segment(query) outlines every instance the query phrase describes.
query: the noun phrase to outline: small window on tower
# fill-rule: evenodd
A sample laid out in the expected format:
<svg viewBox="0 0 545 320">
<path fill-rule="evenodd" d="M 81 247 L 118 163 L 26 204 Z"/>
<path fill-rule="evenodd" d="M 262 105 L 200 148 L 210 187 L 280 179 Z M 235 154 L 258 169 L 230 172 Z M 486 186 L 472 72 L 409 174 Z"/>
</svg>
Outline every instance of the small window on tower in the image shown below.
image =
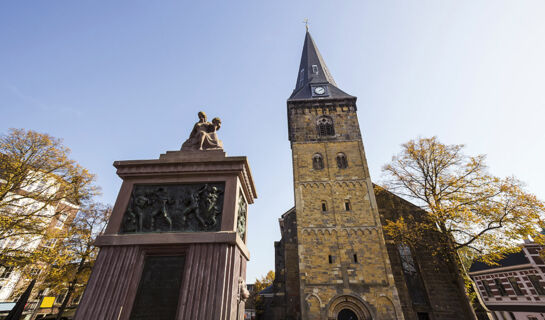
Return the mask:
<svg viewBox="0 0 545 320">
<path fill-rule="evenodd" d="M 324 167 L 323 158 L 321 154 L 319 153 L 315 153 L 317 154 L 314 154 L 312 159 L 313 167 L 314 170 L 322 170 Z"/>
<path fill-rule="evenodd" d="M 343 169 L 348 167 L 348 164 L 346 156 L 344 153 L 339 153 L 336 158 L 337 162 L 337 165 L 339 169 Z"/>
<path fill-rule="evenodd" d="M 354 254 L 353 257 L 354 263 L 358 263 L 358 261 L 357 254 Z"/>
<path fill-rule="evenodd" d="M 329 264 L 332 264 L 333 262 L 333 258 L 330 254 L 328 257 Z"/>
<path fill-rule="evenodd" d="M 318 135 L 321 136 L 334 136 L 335 134 L 332 117 L 327 116 L 321 116 L 317 118 L 317 127 Z"/>
<path fill-rule="evenodd" d="M 318 73 L 318 69 L 317 65 L 312 65 L 312 72 L 317 75 Z"/>
<path fill-rule="evenodd" d="M 350 201 L 349 200 L 345 200 L 345 209 L 346 211 L 350 211 L 351 209 Z"/>
<path fill-rule="evenodd" d="M 321 206 L 322 212 L 326 212 L 327 210 L 327 205 L 326 201 L 322 201 Z"/>
</svg>

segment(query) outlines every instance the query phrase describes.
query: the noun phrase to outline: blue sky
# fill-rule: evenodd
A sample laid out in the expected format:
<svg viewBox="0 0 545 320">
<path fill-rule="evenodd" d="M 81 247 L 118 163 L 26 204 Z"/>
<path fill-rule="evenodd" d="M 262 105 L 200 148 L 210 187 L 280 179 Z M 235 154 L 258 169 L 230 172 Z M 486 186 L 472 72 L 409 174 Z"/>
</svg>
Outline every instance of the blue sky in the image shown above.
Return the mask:
<svg viewBox="0 0 545 320">
<path fill-rule="evenodd" d="M 400 151 L 400 144 L 416 137 L 437 135 L 444 143 L 464 143 L 468 154 L 487 154 L 491 173 L 500 176 L 514 175 L 526 182 L 529 191 L 545 200 L 545 175 L 542 171 L 545 154 L 544 120 L 545 116 L 545 1 L 455 0 L 431 1 L 145 1 L 0 1 L 0 132 L 5 133 L 9 127 L 32 129 L 59 137 L 72 149 L 72 157 L 96 174 L 103 191 L 102 201 L 114 204 L 121 182 L 111 164 L 115 160 L 156 158 L 166 150 L 177 150 L 188 135 L 201 108 L 211 117 L 220 116 L 223 124 L 219 133 L 228 155 L 248 155 L 259 197 L 250 209 L 248 242 L 252 257 L 248 267 L 248 282 L 274 268 L 274 241 L 280 239 L 277 217 L 293 206 L 291 155 L 287 134 L 286 101 L 294 87 L 304 36 L 303 18 L 310 18 L 310 30 L 334 78 L 341 89 L 358 97 L 358 113 L 371 174 L 375 181 L 381 181 L 380 167 Z"/>
</svg>

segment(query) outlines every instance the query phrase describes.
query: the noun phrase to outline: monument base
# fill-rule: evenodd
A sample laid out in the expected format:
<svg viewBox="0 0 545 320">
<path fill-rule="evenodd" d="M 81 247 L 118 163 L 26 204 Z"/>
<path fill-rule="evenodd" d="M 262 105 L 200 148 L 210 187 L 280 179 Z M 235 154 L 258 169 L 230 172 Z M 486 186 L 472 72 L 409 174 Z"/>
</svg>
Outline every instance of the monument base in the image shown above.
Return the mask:
<svg viewBox="0 0 545 320">
<path fill-rule="evenodd" d="M 113 163 L 123 183 L 105 233 L 95 241 L 100 251 L 91 276 L 75 317 L 76 320 L 106 319 L 119 320 L 145 320 L 202 319 L 243 320 L 244 314 L 246 264 L 250 257 L 245 243 L 246 233 L 246 207 L 256 196 L 246 157 L 226 157 L 224 152 L 220 151 L 168 152 L 155 160 L 120 161 Z"/>
<path fill-rule="evenodd" d="M 87 286 L 84 299 L 78 309 L 76 319 L 228 319 L 244 319 L 244 303 L 240 296 L 240 285 L 246 273 L 246 258 L 235 244 L 219 243 L 194 243 L 185 245 L 140 245 L 102 246 L 92 277 Z M 141 285 L 146 281 L 155 281 L 165 273 L 172 270 L 169 266 L 162 265 L 146 274 L 146 263 L 150 257 L 179 257 L 184 260 L 182 268 L 177 272 L 169 272 L 170 279 L 161 283 L 152 283 L 154 296 L 145 296 Z M 170 288 L 177 285 L 179 288 Z"/>
</svg>

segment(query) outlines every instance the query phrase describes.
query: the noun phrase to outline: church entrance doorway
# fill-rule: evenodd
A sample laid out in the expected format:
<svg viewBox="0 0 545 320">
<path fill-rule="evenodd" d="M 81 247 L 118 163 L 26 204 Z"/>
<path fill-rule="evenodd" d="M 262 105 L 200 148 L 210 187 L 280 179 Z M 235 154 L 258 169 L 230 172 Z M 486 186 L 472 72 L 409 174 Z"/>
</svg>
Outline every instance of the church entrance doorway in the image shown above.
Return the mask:
<svg viewBox="0 0 545 320">
<path fill-rule="evenodd" d="M 365 302 L 360 298 L 356 296 L 348 295 L 341 295 L 333 298 L 326 308 L 327 308 L 327 320 L 371 320 L 372 318 L 368 308 Z"/>
<path fill-rule="evenodd" d="M 338 314 L 337 320 L 359 320 L 357 316 L 352 310 L 348 309 L 342 309 Z"/>
</svg>

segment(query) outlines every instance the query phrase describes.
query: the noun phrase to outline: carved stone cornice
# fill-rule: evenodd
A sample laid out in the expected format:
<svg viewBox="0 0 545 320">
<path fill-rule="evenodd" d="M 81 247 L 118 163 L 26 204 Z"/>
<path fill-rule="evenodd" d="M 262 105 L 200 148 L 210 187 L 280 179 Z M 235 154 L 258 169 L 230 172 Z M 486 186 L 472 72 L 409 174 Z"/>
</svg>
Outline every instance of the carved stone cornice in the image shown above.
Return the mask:
<svg viewBox="0 0 545 320">
<path fill-rule="evenodd" d="M 253 203 L 253 199 L 257 198 L 256 192 L 247 158 L 243 156 L 226 157 L 224 152 L 204 151 L 196 152 L 170 151 L 165 154 L 161 155 L 160 159 L 115 161 L 113 164 L 116 169 L 119 176 L 124 179 L 140 178 L 150 176 L 191 176 L 204 174 L 211 175 L 237 175 L 241 181 L 249 203 Z"/>
<path fill-rule="evenodd" d="M 301 231 L 306 234 L 313 234 L 315 235 L 320 234 L 324 235 L 326 234 L 331 235 L 335 235 L 341 232 L 344 232 L 348 234 L 361 235 L 365 235 L 378 232 L 378 227 L 371 225 L 369 226 L 345 227 L 305 227 L 301 228 Z"/>
</svg>

